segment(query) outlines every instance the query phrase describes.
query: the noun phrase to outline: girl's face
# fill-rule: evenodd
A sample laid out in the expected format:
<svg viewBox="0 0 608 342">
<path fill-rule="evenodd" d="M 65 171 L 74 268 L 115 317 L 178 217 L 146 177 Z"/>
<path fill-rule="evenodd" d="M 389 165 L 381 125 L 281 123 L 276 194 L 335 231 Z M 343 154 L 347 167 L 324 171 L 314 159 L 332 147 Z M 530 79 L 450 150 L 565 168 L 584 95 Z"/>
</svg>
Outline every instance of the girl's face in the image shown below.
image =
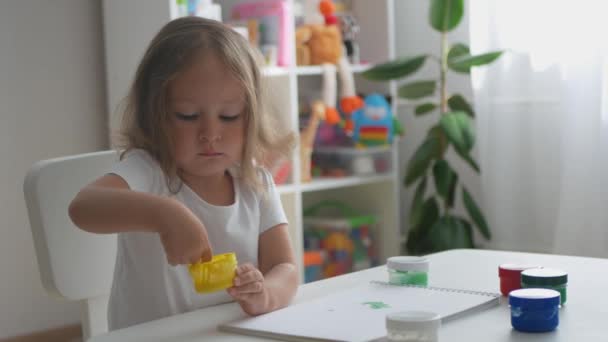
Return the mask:
<svg viewBox="0 0 608 342">
<path fill-rule="evenodd" d="M 214 56 L 208 55 L 200 59 L 177 76 L 169 85 L 170 128 L 174 138 L 174 153 L 176 164 L 183 177 L 206 177 L 223 176 L 227 168 L 241 161 L 244 144 L 246 128 L 245 94 L 238 81 L 230 75 L 220 60 Z"/>
</svg>

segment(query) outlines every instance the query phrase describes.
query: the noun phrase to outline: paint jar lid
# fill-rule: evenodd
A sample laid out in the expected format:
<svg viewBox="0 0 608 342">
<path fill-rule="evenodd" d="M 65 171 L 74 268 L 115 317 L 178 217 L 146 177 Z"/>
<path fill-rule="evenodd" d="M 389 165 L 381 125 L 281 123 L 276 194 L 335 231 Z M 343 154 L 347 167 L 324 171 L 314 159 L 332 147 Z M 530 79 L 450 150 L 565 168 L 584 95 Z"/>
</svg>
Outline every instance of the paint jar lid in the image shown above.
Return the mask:
<svg viewBox="0 0 608 342">
<path fill-rule="evenodd" d="M 387 263 L 387 268 L 405 272 L 409 271 L 420 271 L 424 272 L 428 271 L 429 267 L 429 261 L 426 257 L 404 256 L 396 256 L 388 258 Z"/>
<path fill-rule="evenodd" d="M 561 270 L 549 268 L 536 268 L 526 270 L 521 273 L 521 282 L 530 285 L 538 285 L 542 286 L 549 285 L 561 285 L 566 284 L 568 280 L 567 273 Z"/>
<path fill-rule="evenodd" d="M 433 312 L 423 311 L 403 311 L 390 313 L 386 317 L 386 327 L 388 330 L 409 331 L 413 330 L 436 331 L 440 326 L 441 322 L 441 318 L 439 314 Z"/>
<path fill-rule="evenodd" d="M 540 266 L 531 264 L 522 264 L 510 263 L 507 263 L 499 265 L 499 271 L 498 269 L 499 275 L 500 277 L 507 276 L 507 277 L 512 276 L 518 276 L 522 273 L 521 272 L 527 269 L 538 268 L 540 268 Z"/>
<path fill-rule="evenodd" d="M 522 307 L 539 310 L 554 308 L 560 304 L 560 293 L 557 291 L 549 289 L 535 288 L 528 288 L 524 289 L 520 289 L 509 292 L 509 303 L 511 306 Z"/>
</svg>

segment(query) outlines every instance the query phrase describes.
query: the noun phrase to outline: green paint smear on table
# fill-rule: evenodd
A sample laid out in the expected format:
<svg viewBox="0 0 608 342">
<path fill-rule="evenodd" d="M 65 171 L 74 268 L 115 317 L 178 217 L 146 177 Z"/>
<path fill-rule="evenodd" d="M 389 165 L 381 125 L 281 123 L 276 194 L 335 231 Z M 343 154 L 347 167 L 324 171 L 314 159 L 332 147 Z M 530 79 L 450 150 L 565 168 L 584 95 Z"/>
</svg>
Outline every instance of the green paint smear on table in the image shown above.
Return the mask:
<svg viewBox="0 0 608 342">
<path fill-rule="evenodd" d="M 375 309 L 390 308 L 390 306 L 389 305 L 382 302 L 364 302 L 363 305 L 369 305 L 371 309 Z"/>
</svg>

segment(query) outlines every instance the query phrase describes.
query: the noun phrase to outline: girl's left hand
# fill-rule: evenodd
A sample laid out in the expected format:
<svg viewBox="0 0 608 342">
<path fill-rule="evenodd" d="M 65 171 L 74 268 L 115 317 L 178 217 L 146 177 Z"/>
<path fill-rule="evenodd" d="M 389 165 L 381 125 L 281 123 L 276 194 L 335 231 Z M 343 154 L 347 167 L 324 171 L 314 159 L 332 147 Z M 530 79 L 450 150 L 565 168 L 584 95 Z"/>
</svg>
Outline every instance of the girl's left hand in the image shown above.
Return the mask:
<svg viewBox="0 0 608 342">
<path fill-rule="evenodd" d="M 231 297 L 238 301 L 243 310 L 250 315 L 258 315 L 268 311 L 269 301 L 269 296 L 264 283 L 264 277 L 260 270 L 251 264 L 247 263 L 237 267 L 236 271 L 236 275 L 233 281 L 233 287 L 227 289 L 227 291 Z"/>
</svg>

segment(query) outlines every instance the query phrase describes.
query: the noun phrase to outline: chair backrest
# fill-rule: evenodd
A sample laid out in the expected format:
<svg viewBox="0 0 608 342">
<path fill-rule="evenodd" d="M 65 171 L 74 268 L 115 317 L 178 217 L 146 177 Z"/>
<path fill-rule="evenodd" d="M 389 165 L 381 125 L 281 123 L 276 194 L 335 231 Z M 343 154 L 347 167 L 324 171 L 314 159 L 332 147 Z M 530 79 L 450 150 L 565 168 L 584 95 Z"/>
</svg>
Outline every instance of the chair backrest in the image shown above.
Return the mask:
<svg viewBox="0 0 608 342">
<path fill-rule="evenodd" d="M 24 182 L 24 192 L 42 284 L 48 293 L 70 300 L 81 300 L 88 304 L 96 298 L 106 298 L 110 291 L 116 254 L 116 235 L 96 235 L 78 229 L 71 221 L 68 214 L 68 208 L 71 201 L 82 187 L 104 174 L 118 158 L 117 151 L 104 151 L 39 161 L 29 169 Z M 83 317 L 83 328 L 86 336 L 91 323 L 97 326 L 96 322 L 87 322 L 91 317 Z M 97 320 L 105 320 L 100 323 L 107 330 L 106 312 L 99 312 Z"/>
</svg>

